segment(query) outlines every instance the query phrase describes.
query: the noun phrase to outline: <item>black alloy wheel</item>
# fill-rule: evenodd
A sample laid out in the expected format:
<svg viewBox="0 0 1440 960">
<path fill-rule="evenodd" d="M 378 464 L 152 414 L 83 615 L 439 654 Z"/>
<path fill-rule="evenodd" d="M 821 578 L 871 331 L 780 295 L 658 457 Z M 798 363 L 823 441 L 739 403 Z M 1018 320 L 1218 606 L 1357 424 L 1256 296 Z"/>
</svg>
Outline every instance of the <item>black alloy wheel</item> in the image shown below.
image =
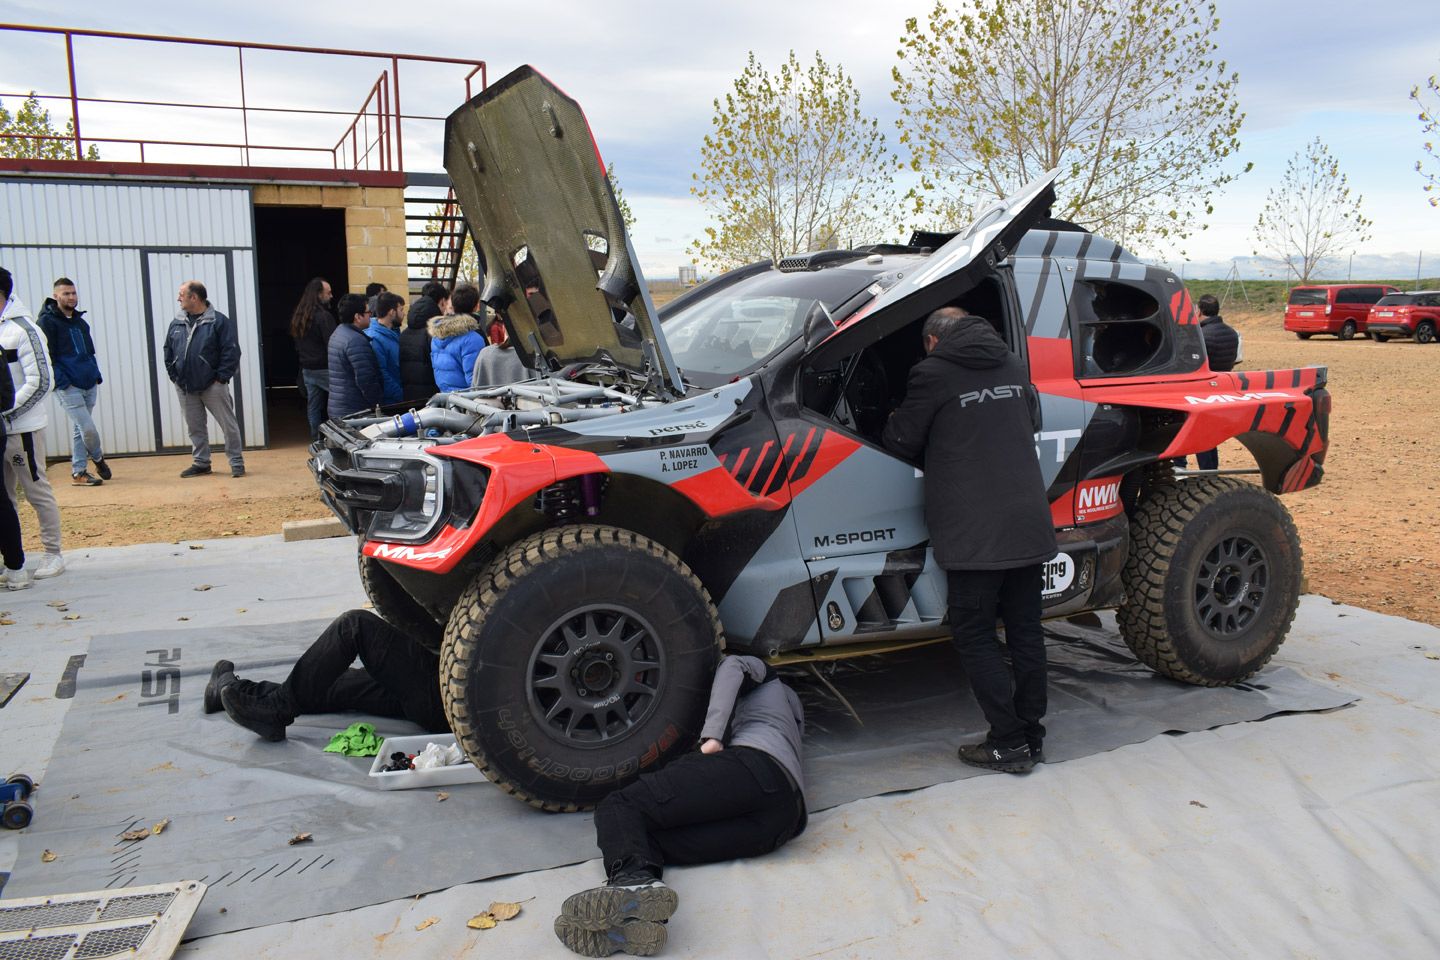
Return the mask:
<svg viewBox="0 0 1440 960">
<path fill-rule="evenodd" d="M 1215 637 L 1220 638 L 1237 635 L 1250 626 L 1262 609 L 1269 584 L 1269 563 L 1262 548 L 1244 535 L 1225 538 L 1215 545 L 1204 558 L 1197 573 L 1195 587 L 1195 608 L 1200 624 Z"/>
<path fill-rule="evenodd" d="M 1426 320 L 1420 323 L 1417 327 L 1414 336 L 1416 342 L 1422 344 L 1428 344 L 1434 342 L 1436 336 L 1434 322 Z"/>
</svg>

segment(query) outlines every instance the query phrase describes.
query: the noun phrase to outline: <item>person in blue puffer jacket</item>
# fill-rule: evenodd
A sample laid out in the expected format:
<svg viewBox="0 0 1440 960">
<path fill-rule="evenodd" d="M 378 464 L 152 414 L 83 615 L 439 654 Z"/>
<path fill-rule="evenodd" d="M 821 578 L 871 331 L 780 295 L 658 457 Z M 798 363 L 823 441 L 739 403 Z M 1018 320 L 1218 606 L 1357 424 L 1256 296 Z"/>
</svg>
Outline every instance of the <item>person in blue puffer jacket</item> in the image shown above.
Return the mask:
<svg viewBox="0 0 1440 960">
<path fill-rule="evenodd" d="M 480 353 L 486 346 L 485 337 L 479 332 L 483 324 L 473 312 L 479 308 L 479 290 L 472 284 L 460 284 L 454 289 L 450 302 L 454 313 L 446 316 L 438 316 L 431 319 L 428 327 L 431 339 L 431 357 L 436 385 L 441 392 L 469 390 L 475 365 Z"/>
<path fill-rule="evenodd" d="M 368 302 L 362 294 L 348 294 L 341 298 L 337 308 L 338 326 L 329 339 L 327 353 L 329 377 L 328 415 L 332 418 L 341 417 L 375 406 L 383 399 L 383 384 L 379 365 L 369 339 L 364 332 L 369 323 Z"/>
<path fill-rule="evenodd" d="M 384 404 L 399 403 L 403 398 L 403 390 L 400 368 L 400 344 L 399 329 L 404 300 L 397 295 L 383 291 L 373 298 L 376 305 L 368 327 L 365 332 L 371 341 L 382 377 Z"/>
</svg>

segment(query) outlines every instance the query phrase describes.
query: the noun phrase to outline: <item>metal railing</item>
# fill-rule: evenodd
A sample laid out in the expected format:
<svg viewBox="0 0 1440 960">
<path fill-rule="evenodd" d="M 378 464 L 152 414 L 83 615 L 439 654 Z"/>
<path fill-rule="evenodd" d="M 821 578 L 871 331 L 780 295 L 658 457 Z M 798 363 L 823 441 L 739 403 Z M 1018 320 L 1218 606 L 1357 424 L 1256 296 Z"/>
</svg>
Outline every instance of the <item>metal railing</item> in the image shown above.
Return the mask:
<svg viewBox="0 0 1440 960">
<path fill-rule="evenodd" d="M 140 162 L 146 163 L 145 147 L 237 150 L 241 166 L 253 166 L 254 154 L 274 151 L 298 154 L 329 154 L 331 169 L 401 173 L 404 169 L 404 120 L 441 121 L 443 117 L 402 113 L 401 105 L 400 63 L 455 64 L 471 68 L 463 77 L 467 100 L 472 96 L 472 80 L 479 74 L 481 90 L 487 84 L 486 62 L 472 59 L 142 34 L 0 23 L 0 38 L 7 34 L 37 34 L 63 37 L 68 86 L 66 93 L 33 92 L 38 101 L 68 103 L 71 125 L 70 135 L 0 134 L 5 139 L 21 139 L 36 143 L 57 141 L 72 143 L 75 161 L 84 161 L 87 146 L 94 144 L 123 144 L 137 146 Z M 239 104 L 132 99 L 83 95 L 76 80 L 76 39 L 91 41 L 129 41 L 232 49 L 236 52 Z M 387 63 L 356 112 L 306 107 L 252 104 L 246 82 L 245 51 L 260 51 L 379 60 Z M 152 137 L 86 137 L 83 132 L 81 105 L 104 105 L 177 108 L 207 111 L 226 111 L 238 114 L 242 128 L 239 141 L 196 141 L 163 139 Z M 351 122 L 332 146 L 300 146 L 293 143 L 253 142 L 249 131 L 252 115 L 347 116 Z M 28 98 L 32 92 L 0 92 L 0 99 Z M 0 158 L 0 168 L 23 162 L 16 158 Z M 16 37 L 1 40 L 13 55 Z"/>
</svg>

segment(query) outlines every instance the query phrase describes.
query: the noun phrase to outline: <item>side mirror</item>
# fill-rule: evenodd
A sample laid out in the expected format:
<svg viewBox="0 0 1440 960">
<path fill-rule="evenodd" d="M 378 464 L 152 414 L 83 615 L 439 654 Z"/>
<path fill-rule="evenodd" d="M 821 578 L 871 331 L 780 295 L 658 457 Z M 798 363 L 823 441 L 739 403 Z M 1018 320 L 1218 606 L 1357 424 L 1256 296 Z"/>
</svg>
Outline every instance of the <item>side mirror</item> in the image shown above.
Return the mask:
<svg viewBox="0 0 1440 960">
<path fill-rule="evenodd" d="M 822 342 L 838 328 L 823 304 L 817 300 L 812 305 L 805 319 L 803 331 L 805 346 L 807 351 Z"/>
</svg>

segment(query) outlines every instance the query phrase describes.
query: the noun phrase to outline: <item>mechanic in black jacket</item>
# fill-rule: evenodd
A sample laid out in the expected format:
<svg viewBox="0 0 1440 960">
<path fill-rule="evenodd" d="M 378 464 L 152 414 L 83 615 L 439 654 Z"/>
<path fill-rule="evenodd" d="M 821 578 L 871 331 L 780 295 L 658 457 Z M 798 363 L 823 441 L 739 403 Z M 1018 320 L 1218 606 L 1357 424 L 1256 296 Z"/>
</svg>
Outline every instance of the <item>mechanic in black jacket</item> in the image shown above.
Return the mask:
<svg viewBox="0 0 1440 960">
<path fill-rule="evenodd" d="M 421 295 L 412 303 L 407 316 L 406 328 L 399 333 L 399 361 L 403 399 L 423 403 L 438 392 L 433 373 L 428 325 L 429 319 L 448 313 L 449 291 L 443 283 L 431 280 L 423 287 Z"/>
<path fill-rule="evenodd" d="M 990 323 L 957 307 L 944 307 L 928 316 L 921 333 L 927 356 L 912 368 L 904 401 L 889 419 L 883 434 L 884 446 L 908 460 L 923 460 L 927 523 L 936 560 L 948 573 L 948 612 L 954 643 L 990 729 L 984 742 L 960 747 L 959 758 L 969 764 L 1020 774 L 1031 769 L 1041 754 L 1046 706 L 1046 661 L 1041 616 L 1041 565 L 1056 556 L 1057 546 L 1045 484 L 1040 471 L 1033 434 L 1039 427 L 1039 402 L 1024 362 L 1010 351 Z M 1004 622 L 1013 676 L 1004 659 L 995 628 L 997 614 Z"/>
<path fill-rule="evenodd" d="M 1204 295 L 1197 300 L 1197 305 L 1202 317 L 1200 328 L 1206 348 L 1210 369 L 1216 372 L 1227 372 L 1233 369 L 1237 361 L 1240 344 L 1239 334 L 1223 320 L 1219 312 L 1219 302 L 1214 295 Z M 1197 466 L 1203 470 L 1218 470 L 1218 449 L 1197 452 Z"/>
</svg>

